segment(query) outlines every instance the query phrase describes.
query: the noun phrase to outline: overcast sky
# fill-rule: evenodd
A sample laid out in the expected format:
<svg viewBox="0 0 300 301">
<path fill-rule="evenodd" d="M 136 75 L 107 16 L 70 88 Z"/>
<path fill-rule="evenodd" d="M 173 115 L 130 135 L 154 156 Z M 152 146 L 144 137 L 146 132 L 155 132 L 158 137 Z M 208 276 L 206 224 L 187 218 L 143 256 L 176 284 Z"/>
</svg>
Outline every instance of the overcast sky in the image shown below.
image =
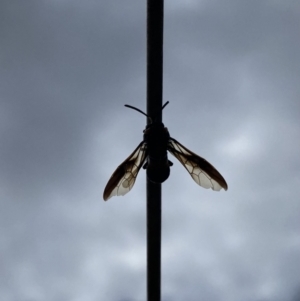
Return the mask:
<svg viewBox="0 0 300 301">
<path fill-rule="evenodd" d="M 146 1 L 122 0 L 25 0 L 1 0 L 0 6 L 0 299 L 6 301 L 142 301 L 146 299 L 146 268 L 145 171 L 141 171 L 133 188 L 125 197 L 115 197 L 104 203 L 102 197 L 104 188 L 113 171 L 136 147 L 141 140 L 146 121 L 144 116 L 123 106 L 127 103 L 146 111 Z M 170 156 L 173 164 L 170 177 L 163 185 L 162 274 L 162 301 L 300 301 L 300 52 L 300 6 L 297 0 L 203 0 L 167 0 L 165 4 L 164 56 L 164 101 L 171 101 L 164 111 L 164 121 L 172 137 L 213 164 L 227 180 L 229 190 L 217 192 L 199 187 L 175 158 Z"/>
</svg>

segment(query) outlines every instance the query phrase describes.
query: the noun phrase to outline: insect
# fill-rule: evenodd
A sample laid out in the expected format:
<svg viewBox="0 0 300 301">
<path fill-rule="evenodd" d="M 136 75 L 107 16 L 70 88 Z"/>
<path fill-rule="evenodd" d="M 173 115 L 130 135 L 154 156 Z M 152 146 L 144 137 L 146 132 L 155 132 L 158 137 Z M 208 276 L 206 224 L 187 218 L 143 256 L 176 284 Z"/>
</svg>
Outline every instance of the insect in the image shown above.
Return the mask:
<svg viewBox="0 0 300 301">
<path fill-rule="evenodd" d="M 149 118 L 151 123 L 147 125 L 144 131 L 143 140 L 126 160 L 118 166 L 106 185 L 103 195 L 105 201 L 114 196 L 124 195 L 132 189 L 139 171 L 142 166 L 147 172 L 147 176 L 149 180 L 155 183 L 162 183 L 169 177 L 170 171 L 170 167 L 174 164 L 168 160 L 167 151 L 177 158 L 186 169 L 197 184 L 205 188 L 212 188 L 212 190 L 218 191 L 222 189 L 227 190 L 228 186 L 225 180 L 222 176 L 208 161 L 189 150 L 176 140 L 170 137 L 168 130 L 162 122 L 152 121 L 150 117 L 140 110 L 129 105 L 124 105 L 143 114 Z M 162 109 L 170 102 L 166 102 Z"/>
</svg>

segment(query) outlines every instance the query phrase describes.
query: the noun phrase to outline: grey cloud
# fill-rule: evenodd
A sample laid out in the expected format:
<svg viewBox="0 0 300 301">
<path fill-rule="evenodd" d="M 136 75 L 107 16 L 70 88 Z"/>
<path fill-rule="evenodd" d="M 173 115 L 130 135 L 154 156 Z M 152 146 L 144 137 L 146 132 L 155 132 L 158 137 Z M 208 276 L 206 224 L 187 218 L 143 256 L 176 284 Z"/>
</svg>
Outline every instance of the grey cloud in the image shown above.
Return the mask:
<svg viewBox="0 0 300 301">
<path fill-rule="evenodd" d="M 116 166 L 125 159 L 141 140 L 145 118 L 122 107 L 126 102 L 145 110 L 146 58 L 146 3 L 131 1 L 98 2 L 94 1 L 1 1 L 0 104 L 0 238 L 1 255 L 0 296 L 6 300 L 144 300 L 146 295 L 145 202 L 145 174 L 142 170 L 134 187 L 128 195 L 102 202 L 103 187 Z M 172 136 L 216 166 L 228 181 L 229 191 L 217 193 L 199 188 L 176 159 L 169 157 L 174 163 L 169 180 L 163 185 L 162 300 L 242 300 L 257 301 L 298 300 L 299 276 L 299 159 L 299 41 L 298 36 L 299 12 L 292 1 L 214 1 L 194 3 L 190 1 L 182 8 L 174 2 L 165 2 L 165 33 L 164 98 L 171 103 L 164 111 L 164 121 Z"/>
</svg>

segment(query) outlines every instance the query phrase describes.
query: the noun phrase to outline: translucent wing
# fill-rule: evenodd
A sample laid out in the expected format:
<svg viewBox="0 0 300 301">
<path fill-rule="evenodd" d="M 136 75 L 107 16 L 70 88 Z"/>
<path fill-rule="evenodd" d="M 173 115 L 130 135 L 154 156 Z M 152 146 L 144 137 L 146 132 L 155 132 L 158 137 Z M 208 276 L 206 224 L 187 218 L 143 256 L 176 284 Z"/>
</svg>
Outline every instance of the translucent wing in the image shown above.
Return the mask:
<svg viewBox="0 0 300 301">
<path fill-rule="evenodd" d="M 197 155 L 189 150 L 173 138 L 170 138 L 169 142 L 168 147 L 169 152 L 177 158 L 187 170 L 196 183 L 201 186 L 205 188 L 212 188 L 213 190 L 220 191 L 223 187 L 226 191 L 228 187 L 225 180 L 219 172 L 208 162 L 203 158 Z"/>
<path fill-rule="evenodd" d="M 128 158 L 124 162 L 120 164 L 112 175 L 107 184 L 103 193 L 103 197 L 105 201 L 114 196 L 124 195 L 131 190 L 134 184 L 139 171 L 145 160 L 147 154 L 146 147 L 144 141 L 142 141 Z"/>
</svg>

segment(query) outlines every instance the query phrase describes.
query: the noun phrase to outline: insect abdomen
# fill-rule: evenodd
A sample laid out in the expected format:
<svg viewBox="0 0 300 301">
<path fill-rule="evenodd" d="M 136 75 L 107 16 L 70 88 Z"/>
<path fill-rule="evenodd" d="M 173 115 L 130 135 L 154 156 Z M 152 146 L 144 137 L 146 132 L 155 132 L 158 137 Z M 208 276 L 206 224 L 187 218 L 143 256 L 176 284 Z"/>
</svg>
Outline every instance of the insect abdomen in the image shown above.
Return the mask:
<svg viewBox="0 0 300 301">
<path fill-rule="evenodd" d="M 149 180 L 155 183 L 163 183 L 169 177 L 170 173 L 170 169 L 168 160 L 167 155 L 161 160 L 155 160 L 155 159 L 148 156 L 147 163 L 148 161 L 147 168 L 147 176 Z"/>
</svg>

